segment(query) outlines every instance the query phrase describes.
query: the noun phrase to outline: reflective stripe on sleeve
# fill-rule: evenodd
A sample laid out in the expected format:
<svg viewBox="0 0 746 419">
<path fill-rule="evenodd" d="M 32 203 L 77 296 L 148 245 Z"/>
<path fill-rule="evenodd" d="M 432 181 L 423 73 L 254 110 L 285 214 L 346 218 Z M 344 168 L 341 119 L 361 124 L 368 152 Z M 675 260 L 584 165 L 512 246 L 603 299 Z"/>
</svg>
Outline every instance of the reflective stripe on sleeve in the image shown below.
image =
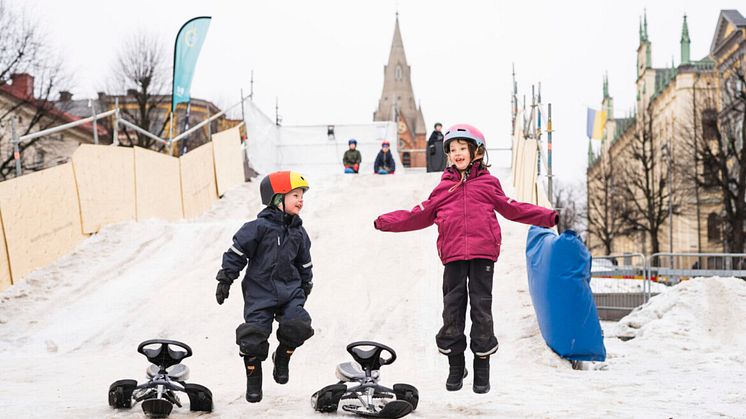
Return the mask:
<svg viewBox="0 0 746 419">
<path fill-rule="evenodd" d="M 233 251 L 235 253 L 240 256 L 244 256 L 244 253 L 239 250 L 234 246 L 231 246 L 229 250 Z"/>
</svg>

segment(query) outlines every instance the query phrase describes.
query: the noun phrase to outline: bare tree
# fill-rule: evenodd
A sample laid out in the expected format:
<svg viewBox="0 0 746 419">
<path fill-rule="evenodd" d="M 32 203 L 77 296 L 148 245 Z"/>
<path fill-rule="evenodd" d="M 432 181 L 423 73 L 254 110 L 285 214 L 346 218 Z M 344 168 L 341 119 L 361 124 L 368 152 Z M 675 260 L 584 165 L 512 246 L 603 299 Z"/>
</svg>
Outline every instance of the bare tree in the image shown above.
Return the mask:
<svg viewBox="0 0 746 419">
<path fill-rule="evenodd" d="M 585 227 L 583 222 L 585 218 L 583 209 L 585 205 L 582 201 L 583 192 L 579 192 L 579 186 L 560 182 L 555 182 L 553 190 L 553 206 L 560 214 L 560 221 L 558 225 L 558 232 L 561 233 L 566 230 L 573 230 L 581 235 L 584 233 Z"/>
<path fill-rule="evenodd" d="M 660 233 L 664 224 L 670 216 L 680 214 L 680 195 L 676 194 L 674 185 L 668 185 L 672 182 L 667 175 L 672 170 L 673 157 L 664 156 L 660 150 L 671 141 L 658 144 L 665 139 L 654 138 L 652 123 L 652 108 L 648 105 L 638 118 L 628 146 L 624 149 L 624 161 L 628 162 L 621 170 L 621 177 L 617 185 L 626 205 L 620 215 L 629 228 L 635 231 L 642 232 L 650 239 L 651 253 L 660 253 Z M 665 153 L 672 153 L 670 147 Z"/>
<path fill-rule="evenodd" d="M 605 254 L 612 254 L 614 240 L 620 235 L 628 232 L 622 214 L 625 209 L 625 203 L 619 192 L 618 177 L 612 163 L 608 161 L 608 155 L 603 153 L 597 162 L 599 170 L 595 177 L 588 177 L 588 203 L 587 207 L 588 233 L 599 239 L 603 245 Z"/>
<path fill-rule="evenodd" d="M 120 106 L 122 117 L 158 136 L 163 137 L 164 132 L 169 123 L 166 109 L 169 98 L 166 94 L 168 90 L 168 75 L 169 65 L 165 48 L 156 36 L 139 32 L 128 40 L 123 46 L 118 55 L 112 80 L 113 88 L 126 93 L 125 101 L 133 101 L 135 106 Z M 163 145 L 144 135 L 123 129 L 126 139 L 121 145 L 136 146 L 158 150 L 163 150 Z"/>
<path fill-rule="evenodd" d="M 15 73 L 28 73 L 34 77 L 34 88 L 30 93 L 14 98 L 12 106 L 0 110 L 0 125 L 7 127 L 0 132 L 0 144 L 8 143 L 10 120 L 23 110 L 30 110 L 30 116 L 17 125 L 17 135 L 22 136 L 34 131 L 45 129 L 60 121 L 60 111 L 51 99 L 55 92 L 69 85 L 70 79 L 64 70 L 62 60 L 54 54 L 49 46 L 45 35 L 39 31 L 39 23 L 26 17 L 25 13 L 9 9 L 5 2 L 0 0 L 0 86 L 7 85 Z M 15 158 L 12 151 L 0 157 L 0 178 L 4 180 L 15 175 Z M 44 138 L 42 137 L 18 144 L 21 153 L 34 146 Z"/>
<path fill-rule="evenodd" d="M 714 183 L 721 190 L 724 207 L 723 216 L 726 251 L 740 253 L 745 251 L 746 235 L 744 231 L 746 216 L 746 76 L 744 72 L 743 57 L 721 76 L 722 107 L 719 114 L 709 111 L 703 115 L 704 129 L 707 133 L 698 152 L 702 161 L 708 162 L 716 168 L 708 179 L 701 181 Z"/>
<path fill-rule="evenodd" d="M 710 143 L 714 141 L 717 128 L 717 117 L 718 101 L 716 83 L 713 75 L 697 73 L 692 85 L 690 102 L 677 117 L 676 144 L 680 146 L 679 160 L 674 167 L 675 173 L 683 181 L 677 192 L 686 197 L 687 205 L 682 206 L 682 213 L 694 214 L 697 224 L 697 251 L 702 252 L 701 234 L 702 226 L 702 208 L 713 206 L 707 204 L 713 197 L 718 195 L 718 168 L 711 155 L 707 151 Z M 720 226 L 716 225 L 718 236 L 719 241 Z M 712 226 L 708 226 L 708 237 L 712 236 L 709 231 Z M 721 219 L 719 210 L 716 219 Z"/>
</svg>

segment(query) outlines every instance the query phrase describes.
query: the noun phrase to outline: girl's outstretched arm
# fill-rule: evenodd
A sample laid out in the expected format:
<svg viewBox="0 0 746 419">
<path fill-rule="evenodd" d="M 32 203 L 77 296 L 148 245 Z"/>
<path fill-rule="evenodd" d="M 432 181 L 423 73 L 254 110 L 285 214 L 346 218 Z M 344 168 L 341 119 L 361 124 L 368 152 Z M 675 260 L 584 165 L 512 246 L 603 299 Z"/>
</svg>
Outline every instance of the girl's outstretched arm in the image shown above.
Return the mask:
<svg viewBox="0 0 746 419">
<path fill-rule="evenodd" d="M 496 189 L 492 196 L 496 211 L 508 220 L 544 227 L 554 227 L 558 222 L 558 214 L 556 211 L 528 203 L 520 202 L 506 196 L 501 187 L 499 180 L 495 179 L 495 185 Z"/>
<path fill-rule="evenodd" d="M 409 211 L 403 210 L 399 210 L 380 215 L 374 222 L 374 227 L 379 230 L 384 231 L 399 232 L 412 231 L 422 229 L 428 227 L 434 223 L 435 217 L 435 206 L 431 200 L 426 200 Z"/>
</svg>

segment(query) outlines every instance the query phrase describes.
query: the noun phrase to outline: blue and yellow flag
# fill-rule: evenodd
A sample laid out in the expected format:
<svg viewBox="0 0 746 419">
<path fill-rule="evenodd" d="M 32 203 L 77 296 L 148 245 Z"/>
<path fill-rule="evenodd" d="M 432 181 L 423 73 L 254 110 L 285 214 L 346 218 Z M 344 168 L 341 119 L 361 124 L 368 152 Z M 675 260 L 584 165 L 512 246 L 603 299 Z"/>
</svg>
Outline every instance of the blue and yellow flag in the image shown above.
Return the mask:
<svg viewBox="0 0 746 419">
<path fill-rule="evenodd" d="M 173 75 L 172 100 L 172 113 L 178 103 L 190 101 L 190 96 L 191 84 L 197 60 L 208 30 L 211 19 L 211 17 L 204 16 L 194 18 L 185 23 L 179 31 L 177 35 L 175 43 Z"/>
<path fill-rule="evenodd" d="M 606 118 L 607 116 L 606 111 L 597 111 L 591 108 L 587 108 L 587 134 L 588 138 L 593 139 L 602 139 L 603 132 L 606 122 Z"/>
</svg>

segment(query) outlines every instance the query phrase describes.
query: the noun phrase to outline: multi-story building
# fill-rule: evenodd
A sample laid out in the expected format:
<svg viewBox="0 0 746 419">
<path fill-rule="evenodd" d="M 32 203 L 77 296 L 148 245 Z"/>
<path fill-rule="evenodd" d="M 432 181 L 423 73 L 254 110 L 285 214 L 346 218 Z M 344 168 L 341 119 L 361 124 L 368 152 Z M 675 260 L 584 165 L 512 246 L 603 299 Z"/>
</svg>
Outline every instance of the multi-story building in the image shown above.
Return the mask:
<svg viewBox="0 0 746 419">
<path fill-rule="evenodd" d="M 633 252 L 651 253 L 651 231 L 642 231 L 629 224 L 620 224 L 621 213 L 625 211 L 657 211 L 662 222 L 657 229 L 658 251 L 689 252 L 714 252 L 723 251 L 719 235 L 712 232 L 719 228 L 711 215 L 719 213 L 722 203 L 715 188 L 703 187 L 697 179 L 706 176 L 711 167 L 695 158 L 695 146 L 712 134 L 712 116 L 718 109 L 718 75 L 715 69 L 715 63 L 709 56 L 697 61 L 690 59 L 690 40 L 686 15 L 683 20 L 680 44 L 680 63 L 666 68 L 654 68 L 652 64 L 652 44 L 648 36 L 646 15 L 640 25 L 640 39 L 637 52 L 636 104 L 634 111 L 624 117 L 615 118 L 613 100 L 608 91 L 608 79 L 604 80 L 602 108 L 607 112 L 607 122 L 599 156 L 590 156 L 587 174 L 589 207 L 589 225 L 588 244 L 594 254 Z M 632 204 L 629 196 L 620 197 L 621 191 L 633 189 L 620 182 L 643 181 L 654 198 L 655 205 L 647 207 L 641 188 L 637 190 Z M 632 155 L 643 146 L 648 154 L 648 177 L 639 172 L 636 179 L 625 179 L 621 174 L 631 167 L 640 167 L 640 156 Z M 608 188 L 593 187 L 601 178 L 615 177 Z M 604 218 L 608 220 L 605 231 L 592 221 Z M 613 238 L 609 249 L 602 238 L 609 239 L 609 232 Z"/>
</svg>

